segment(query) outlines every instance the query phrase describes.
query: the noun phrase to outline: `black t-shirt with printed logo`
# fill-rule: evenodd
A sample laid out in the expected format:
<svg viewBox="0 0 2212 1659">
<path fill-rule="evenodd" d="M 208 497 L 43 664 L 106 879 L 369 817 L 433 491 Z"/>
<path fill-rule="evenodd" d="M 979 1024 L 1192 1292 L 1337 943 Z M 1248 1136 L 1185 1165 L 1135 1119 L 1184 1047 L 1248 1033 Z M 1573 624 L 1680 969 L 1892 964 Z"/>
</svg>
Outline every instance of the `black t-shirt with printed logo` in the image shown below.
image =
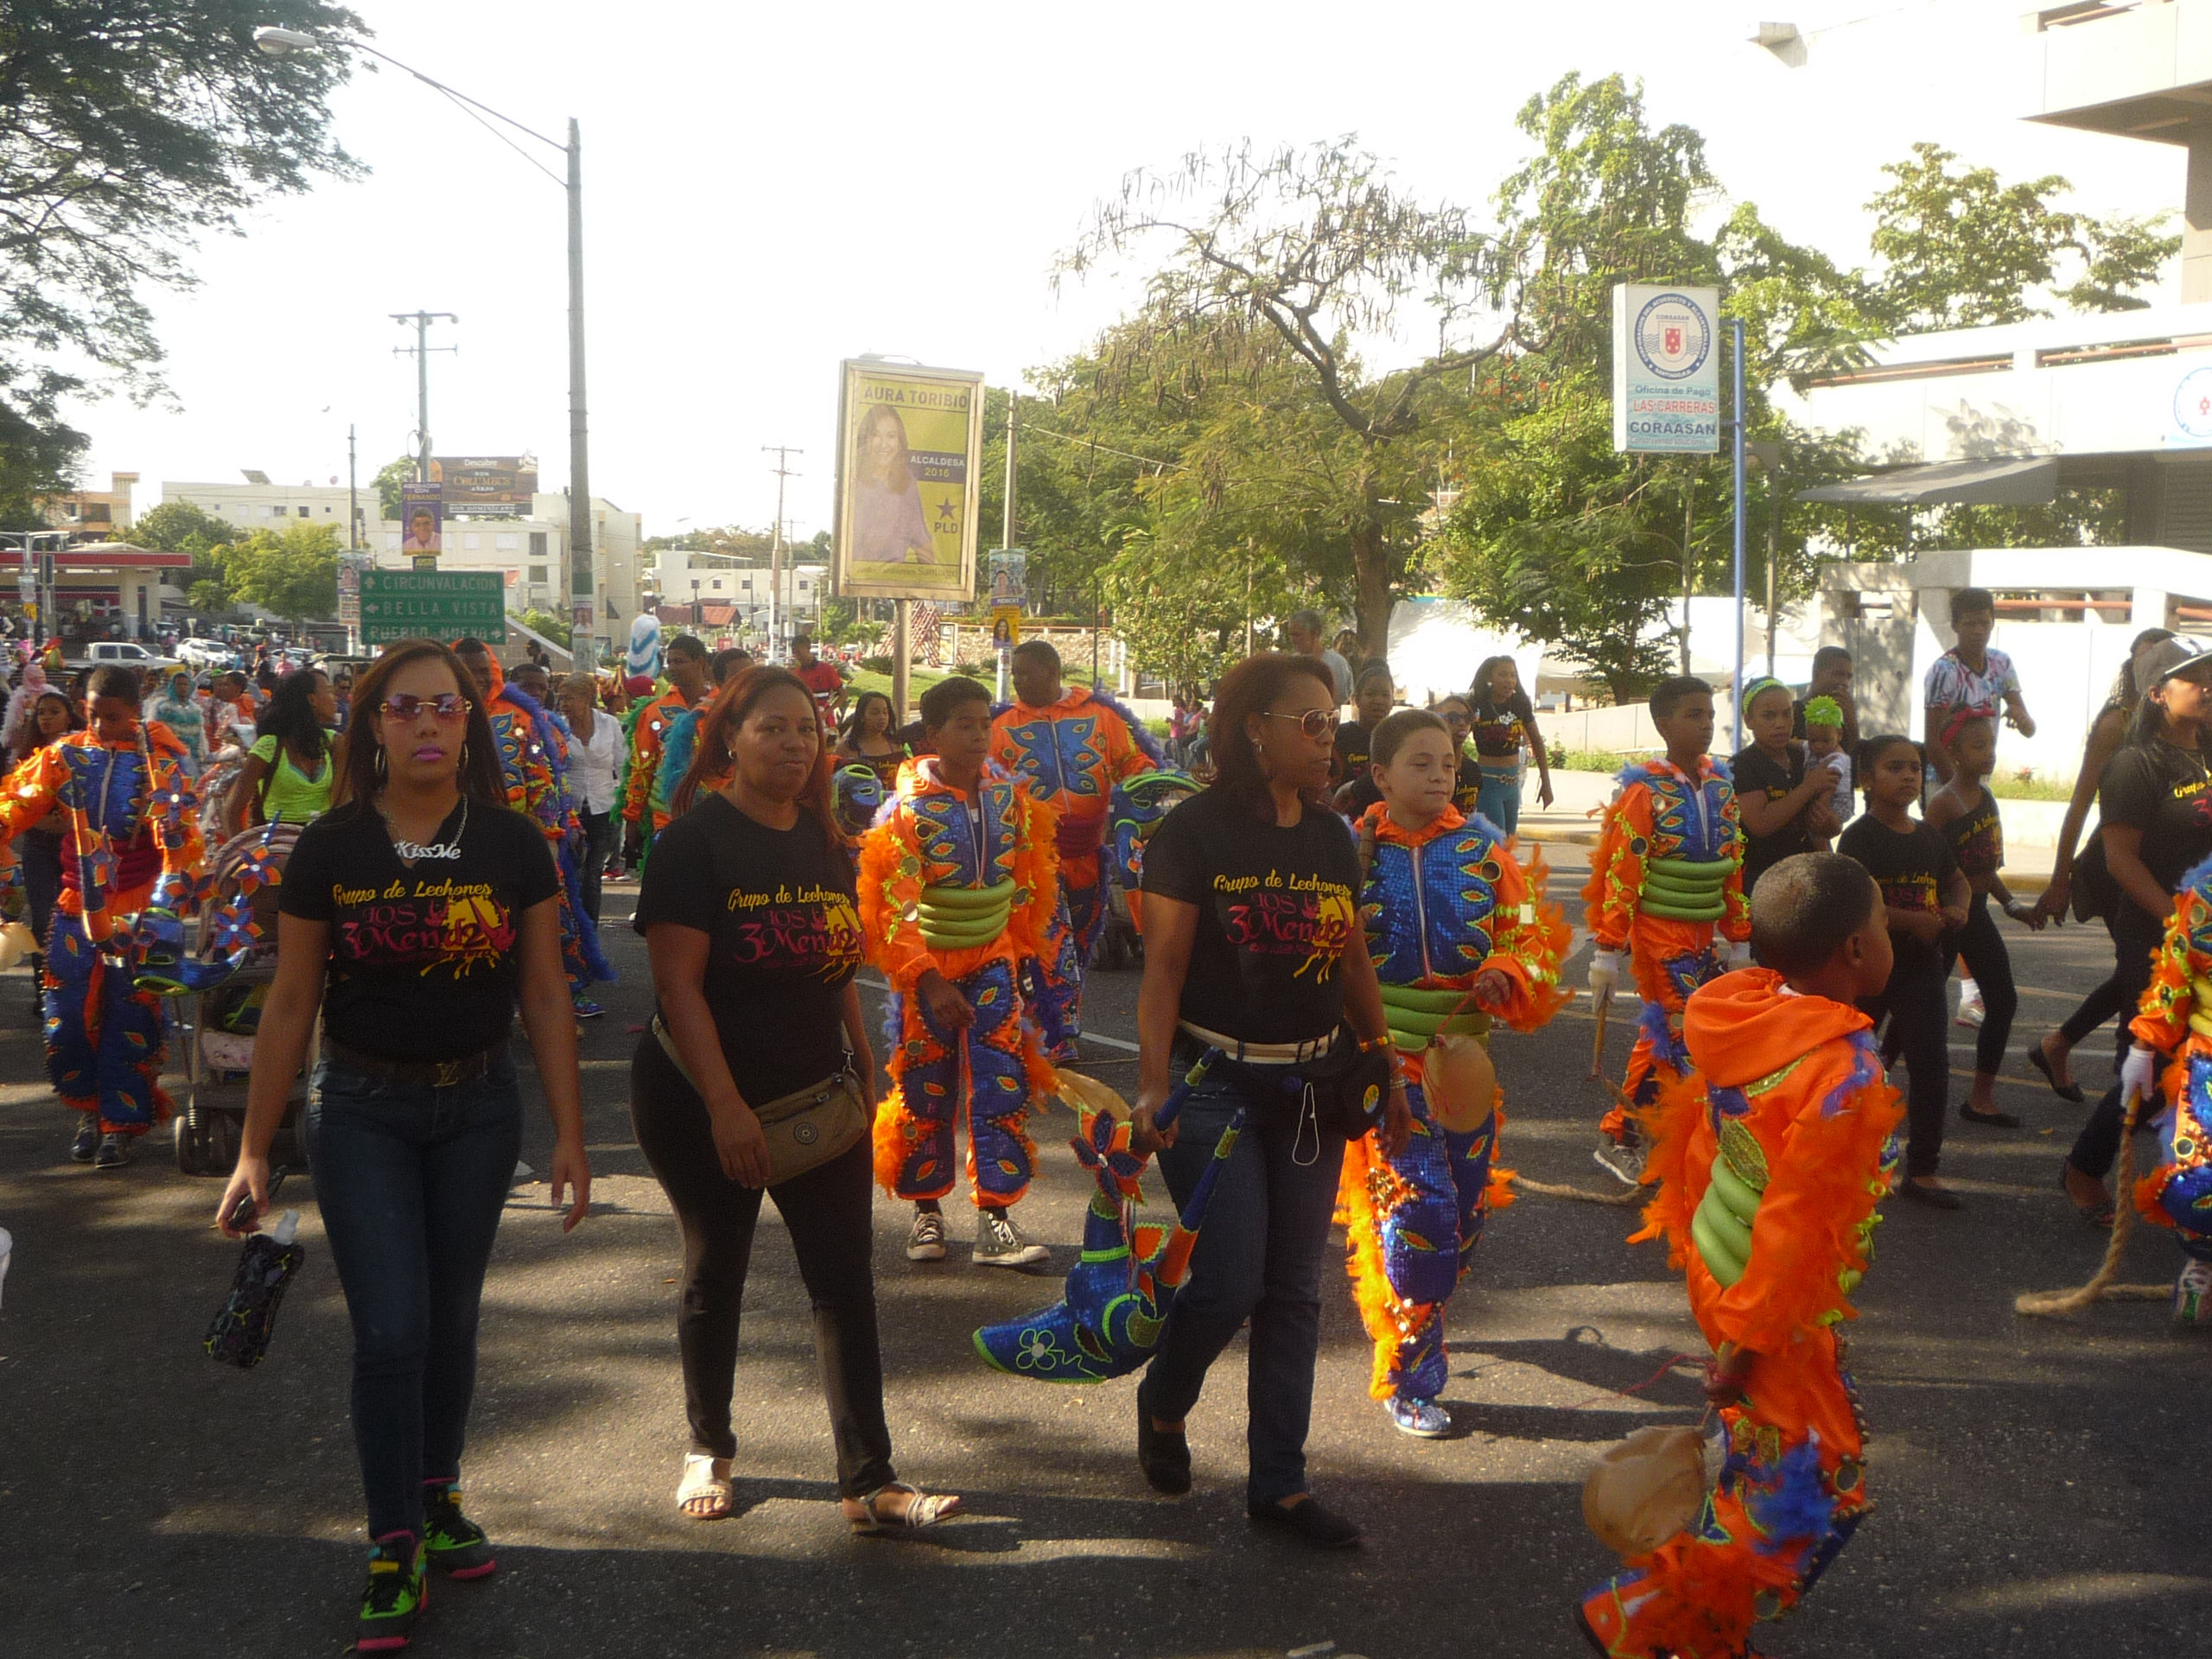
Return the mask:
<svg viewBox="0 0 2212 1659">
<path fill-rule="evenodd" d="M 1297 826 L 1281 828 L 1217 785 L 1179 804 L 1162 821 L 1145 849 L 1143 892 L 1197 906 L 1197 930 L 1179 1004 L 1180 1018 L 1217 1033 L 1253 1043 L 1305 1042 L 1334 1031 L 1342 1016 L 1343 986 L 1338 957 L 1359 937 L 1355 897 L 1359 878 L 1357 847 L 1344 821 L 1309 805 Z"/>
<path fill-rule="evenodd" d="M 734 1081 L 747 1102 L 759 1105 L 815 1084 L 842 1069 L 845 1050 L 841 994 L 861 965 L 862 947 L 851 861 L 814 814 L 804 810 L 788 831 L 761 824 L 716 792 L 670 824 L 655 841 L 636 906 L 634 926 L 642 934 L 656 925 L 675 925 L 705 932 L 710 940 L 702 988 Z"/>
<path fill-rule="evenodd" d="M 2101 822 L 2134 828 L 2142 834 L 2139 857 L 2150 873 L 2169 893 L 2178 890 L 2184 874 L 2212 853 L 2212 775 L 2202 753 L 2157 739 L 2122 748 L 2107 766 L 2100 783 L 2099 807 Z"/>
<path fill-rule="evenodd" d="M 1533 706 L 1525 690 L 1516 691 L 1502 703 L 1493 704 L 1484 698 L 1472 710 L 1471 735 L 1478 755 L 1496 763 L 1518 758 L 1527 739 L 1528 728 L 1535 721 Z"/>
<path fill-rule="evenodd" d="M 331 925 L 324 1019 L 327 1033 L 344 1046 L 378 1058 L 415 1063 L 465 1058 L 502 1041 L 512 1027 L 519 995 L 518 918 L 522 912 L 557 895 L 560 881 L 549 844 L 534 820 L 503 806 L 467 801 L 440 826 L 435 844 L 460 843 L 461 858 L 402 863 L 381 816 L 369 807 L 343 808 L 308 824 L 286 862 L 277 895 L 281 912 Z"/>
<path fill-rule="evenodd" d="M 1806 762 L 1802 753 L 1792 747 L 1785 765 L 1755 745 L 1734 754 L 1730 764 L 1733 785 L 1739 800 L 1758 791 L 1770 800 L 1781 800 L 1804 783 Z M 1747 897 L 1752 893 L 1758 876 L 1783 859 L 1815 849 L 1802 810 L 1778 830 L 1763 836 L 1751 832 L 1747 823 L 1745 828 L 1746 849 L 1742 872 L 1743 890 Z"/>
<path fill-rule="evenodd" d="M 1944 833 L 1916 819 L 1909 833 L 1897 833 L 1868 811 L 1843 830 L 1836 850 L 1862 865 L 1875 880 L 1888 906 L 1938 913 L 1943 904 L 1942 895 L 1959 868 Z M 1892 931 L 1896 974 L 1935 967 L 1943 953 L 1938 944 Z"/>
</svg>

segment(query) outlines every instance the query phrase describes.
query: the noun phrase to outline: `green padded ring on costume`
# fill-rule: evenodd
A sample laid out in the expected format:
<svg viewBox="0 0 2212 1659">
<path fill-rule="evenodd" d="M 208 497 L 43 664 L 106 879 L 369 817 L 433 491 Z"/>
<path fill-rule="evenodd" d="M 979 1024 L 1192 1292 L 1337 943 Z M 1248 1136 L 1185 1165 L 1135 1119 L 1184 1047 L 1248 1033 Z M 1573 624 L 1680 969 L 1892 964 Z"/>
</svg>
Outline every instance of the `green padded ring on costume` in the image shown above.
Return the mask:
<svg viewBox="0 0 2212 1659">
<path fill-rule="evenodd" d="M 1733 859 L 1707 861 L 1693 861 L 1679 859 L 1654 859 L 1647 861 L 1647 871 L 1685 880 L 1722 880 L 1739 867 L 1739 861 Z"/>
<path fill-rule="evenodd" d="M 925 911 L 932 908 L 945 913 L 958 912 L 982 912 L 1011 903 L 1017 885 L 1011 877 L 988 887 L 973 888 L 950 884 L 933 885 L 923 888 L 919 903 Z"/>
<path fill-rule="evenodd" d="M 1427 988 L 1395 985 L 1386 982 L 1381 985 L 1382 998 L 1387 1007 L 1394 1006 L 1420 1010 L 1448 1012 L 1469 1002 L 1469 994 L 1465 990 L 1448 988 Z"/>
<path fill-rule="evenodd" d="M 1642 887 L 1640 903 L 1656 902 L 1669 904 L 1680 908 L 1702 908 L 1712 905 L 1725 904 L 1725 889 L 1718 884 L 1692 887 L 1646 880 Z"/>
<path fill-rule="evenodd" d="M 1725 1243 L 1714 1231 L 1704 1208 L 1700 1206 L 1690 1219 L 1693 1241 L 1713 1277 L 1725 1288 L 1732 1287 L 1742 1278 L 1747 1268 L 1747 1261 L 1731 1255 Z"/>
<path fill-rule="evenodd" d="M 989 906 L 948 908 L 934 904 L 925 898 L 918 906 L 917 913 L 924 921 L 957 930 L 972 925 L 990 925 L 1001 928 L 1011 913 L 1012 905 L 1003 900 Z"/>
<path fill-rule="evenodd" d="M 1648 894 L 1639 908 L 1642 912 L 1652 916 L 1689 922 L 1710 922 L 1722 920 L 1726 914 L 1725 903 L 1718 903 L 1695 907 L 1675 905 L 1663 900 L 1654 900 Z"/>
<path fill-rule="evenodd" d="M 1385 1001 L 1386 1019 L 1393 1029 L 1430 1035 L 1440 1032 L 1486 1034 L 1491 1021 L 1489 1014 L 1471 1007 L 1457 1013 L 1445 1012 L 1428 1013 L 1394 1007 Z"/>
<path fill-rule="evenodd" d="M 1706 876 L 1691 876 L 1647 867 L 1643 882 L 1646 887 L 1662 887 L 1682 893 L 1717 893 L 1724 889 L 1727 876 L 1726 873 Z"/>
<path fill-rule="evenodd" d="M 1724 1148 L 1713 1160 L 1710 1183 L 1692 1217 L 1692 1238 L 1716 1281 L 1725 1287 L 1732 1286 L 1746 1270 L 1752 1242 L 1752 1226 L 1760 1202 L 1765 1174 L 1763 1153 L 1747 1130 L 1733 1136 L 1727 1132 L 1741 1128 L 1732 1122 L 1723 1128 Z M 1757 1183 L 1730 1158 L 1732 1150 L 1743 1163 L 1758 1155 Z M 1747 1154 L 1741 1142 L 1751 1142 Z"/>
</svg>

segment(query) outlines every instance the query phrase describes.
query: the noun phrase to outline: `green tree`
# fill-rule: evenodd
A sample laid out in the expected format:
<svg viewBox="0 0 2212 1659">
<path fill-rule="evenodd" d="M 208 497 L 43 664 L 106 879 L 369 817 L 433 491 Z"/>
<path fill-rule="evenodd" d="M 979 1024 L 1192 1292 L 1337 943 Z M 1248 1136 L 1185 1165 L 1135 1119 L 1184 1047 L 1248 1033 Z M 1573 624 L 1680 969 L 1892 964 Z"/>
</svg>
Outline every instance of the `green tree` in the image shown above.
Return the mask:
<svg viewBox="0 0 2212 1659">
<path fill-rule="evenodd" d="M 322 0 L 10 0 L 0 18 L 0 512 L 18 517 L 32 495 L 65 486 L 85 448 L 84 437 L 60 420 L 60 404 L 79 393 L 119 385 L 143 396 L 158 391 L 159 349 L 145 296 L 149 287 L 190 285 L 183 253 L 201 233 L 236 230 L 240 213 L 268 196 L 306 190 L 317 175 L 352 176 L 359 166 L 329 136 L 328 95 L 350 73 L 347 54 L 318 54 L 281 64 L 256 49 L 251 34 L 257 22 L 360 33 L 355 13 Z"/>
<path fill-rule="evenodd" d="M 372 482 L 378 505 L 379 515 L 384 521 L 397 523 L 402 518 L 402 486 L 416 480 L 417 460 L 414 455 L 402 455 L 391 461 L 378 472 Z"/>
<path fill-rule="evenodd" d="M 188 544 L 196 541 L 200 547 L 211 547 L 228 543 L 236 534 L 234 527 L 193 502 L 165 500 L 138 517 L 130 531 L 131 540 L 137 545 L 164 551 L 189 550 Z"/>
<path fill-rule="evenodd" d="M 327 524 L 297 523 L 280 533 L 259 530 L 222 550 L 220 556 L 226 588 L 238 598 L 295 622 L 330 617 L 337 608 L 337 562 L 340 543 L 336 528 Z"/>
<path fill-rule="evenodd" d="M 571 626 L 552 612 L 533 607 L 524 611 L 518 620 L 523 626 L 564 647 L 571 644 Z"/>
<path fill-rule="evenodd" d="M 1891 333 L 1912 333 L 2014 322 L 2050 314 L 2037 300 L 2046 293 L 2073 310 L 2111 311 L 2140 308 L 2149 302 L 2140 296 L 2181 242 L 2162 230 L 2164 216 L 2095 218 L 2055 206 L 2072 187 L 2055 174 L 2007 185 L 1988 167 L 1955 167 L 1960 157 L 1932 142 L 1914 143 L 1910 156 L 1881 169 L 1893 181 L 1867 205 L 1878 219 L 1871 246 L 1885 267 L 1872 292 L 1875 318 Z"/>
<path fill-rule="evenodd" d="M 1290 423 L 1275 479 L 1300 485 L 1348 561 L 1351 595 L 1364 649 L 1382 655 L 1390 611 L 1404 584 L 1413 539 L 1403 532 L 1408 488 L 1428 470 L 1436 391 L 1503 351 L 1517 338 L 1518 250 L 1478 231 L 1460 207 L 1419 202 L 1395 186 L 1377 158 L 1344 139 L 1260 156 L 1246 147 L 1191 156 L 1168 175 L 1132 174 L 1058 264 L 1062 273 L 1080 276 L 1103 261 L 1165 243 L 1166 259 L 1148 278 L 1148 304 L 1133 324 L 1138 353 L 1170 342 L 1175 359 L 1224 380 L 1248 373 L 1266 383 L 1272 407 Z M 1370 374 L 1350 342 L 1393 334 L 1407 303 L 1424 305 L 1435 328 L 1436 349 L 1410 369 Z M 1251 423 L 1213 429 L 1223 463 L 1232 471 L 1262 463 Z M 1203 493 L 1188 506 L 1211 507 Z"/>
</svg>

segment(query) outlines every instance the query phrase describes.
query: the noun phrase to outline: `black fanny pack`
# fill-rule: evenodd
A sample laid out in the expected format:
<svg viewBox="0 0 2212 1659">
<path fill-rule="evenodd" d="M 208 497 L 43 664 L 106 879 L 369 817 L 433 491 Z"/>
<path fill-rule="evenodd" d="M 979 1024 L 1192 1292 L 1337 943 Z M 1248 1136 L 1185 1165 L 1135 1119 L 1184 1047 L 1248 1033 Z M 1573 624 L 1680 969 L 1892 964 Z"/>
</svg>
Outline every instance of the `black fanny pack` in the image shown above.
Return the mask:
<svg viewBox="0 0 2212 1659">
<path fill-rule="evenodd" d="M 1294 1110 L 1299 1119 L 1293 1157 L 1306 1164 L 1319 1157 L 1319 1132 L 1325 1130 L 1351 1140 L 1363 1137 L 1380 1124 L 1393 1071 L 1391 1052 L 1386 1047 L 1363 1053 L 1356 1033 L 1347 1025 L 1340 1027 L 1327 1053 L 1316 1058 L 1288 1065 L 1265 1065 L 1236 1061 L 1223 1054 L 1213 1062 L 1259 1109 L 1274 1112 Z M 1313 1157 L 1301 1157 L 1309 1121 L 1314 1130 Z"/>
</svg>

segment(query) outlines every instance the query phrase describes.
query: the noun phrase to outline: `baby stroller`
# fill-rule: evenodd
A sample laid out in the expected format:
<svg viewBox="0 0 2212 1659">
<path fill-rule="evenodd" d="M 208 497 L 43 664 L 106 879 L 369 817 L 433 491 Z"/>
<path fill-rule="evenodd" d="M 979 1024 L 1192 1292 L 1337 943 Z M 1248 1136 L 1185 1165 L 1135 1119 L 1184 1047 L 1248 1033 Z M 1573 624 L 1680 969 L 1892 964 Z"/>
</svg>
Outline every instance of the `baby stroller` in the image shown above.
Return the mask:
<svg viewBox="0 0 2212 1659">
<path fill-rule="evenodd" d="M 197 924 L 198 956 L 204 964 L 226 957 L 238 964 L 220 982 L 183 995 L 178 1031 L 183 1047 L 187 1094 L 174 1120 L 177 1167 L 187 1175 L 227 1175 L 234 1166 L 241 1141 L 259 1009 L 276 972 L 277 893 L 282 868 L 300 833 L 300 826 L 281 823 L 251 827 L 219 847 L 211 861 L 211 888 Z M 270 1150 L 271 1168 L 306 1169 L 307 1161 L 300 1115 L 321 1041 L 320 1017 L 309 1039 L 305 1070 L 293 1090 Z"/>
</svg>

